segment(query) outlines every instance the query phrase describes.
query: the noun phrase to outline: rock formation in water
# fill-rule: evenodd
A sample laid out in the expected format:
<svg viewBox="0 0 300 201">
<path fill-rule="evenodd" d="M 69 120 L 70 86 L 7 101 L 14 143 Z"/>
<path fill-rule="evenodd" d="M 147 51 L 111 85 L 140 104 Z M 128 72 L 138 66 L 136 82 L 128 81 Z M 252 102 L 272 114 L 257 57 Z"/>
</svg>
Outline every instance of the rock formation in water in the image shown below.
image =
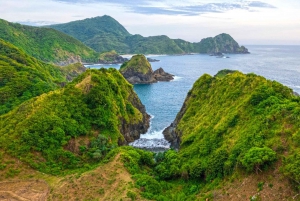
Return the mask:
<svg viewBox="0 0 300 201">
<path fill-rule="evenodd" d="M 158 69 L 153 72 L 152 68 L 150 64 L 144 55 L 135 55 L 128 61 L 123 64 L 120 69 L 121 74 L 132 84 L 145 84 L 154 83 L 160 81 L 169 81 L 173 79 L 174 79 L 172 74 L 167 73 L 161 68 Z"/>
</svg>

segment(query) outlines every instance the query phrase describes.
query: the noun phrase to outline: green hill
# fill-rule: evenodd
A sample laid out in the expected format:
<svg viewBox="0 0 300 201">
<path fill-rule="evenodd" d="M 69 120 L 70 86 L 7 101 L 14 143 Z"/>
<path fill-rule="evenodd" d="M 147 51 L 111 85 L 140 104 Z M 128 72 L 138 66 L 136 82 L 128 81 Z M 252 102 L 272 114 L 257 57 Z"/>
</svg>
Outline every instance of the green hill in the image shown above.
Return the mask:
<svg viewBox="0 0 300 201">
<path fill-rule="evenodd" d="M 1 96 L 0 105 L 0 114 L 6 113 L 10 110 L 26 100 L 52 90 L 59 88 L 61 84 L 66 82 L 81 73 L 85 69 L 81 64 L 71 65 L 63 68 L 49 64 L 44 63 L 28 55 L 14 46 L 0 39 L 0 98 Z"/>
<path fill-rule="evenodd" d="M 219 52 L 226 53 L 246 53 L 249 51 L 243 46 L 240 47 L 236 41 L 228 34 L 223 33 L 223 34 L 218 35 L 213 38 L 211 37 L 203 39 L 198 43 L 194 44 L 195 52 L 204 53 L 215 53 Z"/>
<path fill-rule="evenodd" d="M 22 50 L 29 55 L 46 62 L 57 63 L 55 64 L 65 65 L 82 61 L 90 62 L 97 61 L 97 53 L 79 41 L 72 37 L 56 30 L 49 28 L 34 27 L 30 26 L 21 25 L 17 23 L 11 23 L 4 20 L 0 19 L 0 38 L 16 46 Z"/>
<path fill-rule="evenodd" d="M 119 145 L 127 144 L 135 139 L 139 138 L 140 133 L 145 133 L 149 125 L 149 116 L 145 113 L 145 109 L 135 93 L 132 86 L 128 83 L 116 69 L 102 69 L 98 70 L 88 70 L 83 74 L 78 77 L 64 88 L 54 91 L 49 92 L 25 102 L 15 109 L 4 115 L 0 116 L 0 148 L 11 155 L 18 158 L 22 161 L 27 163 L 32 167 L 51 174 L 58 174 L 67 169 L 77 169 L 97 162 L 103 158 L 110 150 Z"/>
<path fill-rule="evenodd" d="M 130 49 L 130 53 L 139 54 L 182 54 L 185 52 L 180 48 L 179 48 L 177 44 L 173 40 L 168 37 L 164 35 L 160 36 L 140 37 L 139 35 L 135 35 L 133 36 L 127 37 L 125 42 L 129 45 Z"/>
<path fill-rule="evenodd" d="M 174 122 L 173 126 L 168 128 L 165 134 L 169 135 L 177 136 L 180 143 L 179 157 L 181 161 L 181 171 L 187 173 L 190 179 L 191 178 L 208 182 L 217 179 L 221 179 L 239 174 L 237 170 L 252 173 L 259 173 L 263 172 L 268 168 L 276 169 L 280 163 L 280 172 L 293 182 L 299 187 L 300 178 L 299 176 L 300 172 L 297 168 L 300 162 L 299 157 L 300 149 L 299 145 L 300 133 L 300 127 L 299 123 L 300 113 L 300 101 L 299 97 L 294 96 L 292 90 L 275 81 L 271 81 L 254 74 L 243 74 L 239 72 L 229 71 L 225 70 L 220 72 L 214 77 L 206 74 L 196 81 L 193 87 L 189 92 L 181 110 L 178 114 Z"/>
<path fill-rule="evenodd" d="M 2 191 L 10 192 L 2 195 L 9 198 L 21 196 L 19 189 L 27 184 L 25 197 L 29 199 L 38 194 L 45 192 L 48 200 L 95 200 L 99 199 L 116 200 L 157 200 L 161 201 L 186 200 L 291 200 L 297 197 L 299 192 L 300 130 L 299 122 L 300 112 L 300 98 L 293 95 L 292 90 L 278 83 L 253 74 L 243 74 L 237 71 L 225 70 L 221 71 L 214 77 L 206 74 L 200 77 L 189 92 L 181 110 L 172 125 L 180 144 L 178 152 L 172 150 L 156 154 L 127 146 L 114 148 L 128 140 L 128 135 L 124 135 L 127 125 L 131 125 L 131 130 L 135 130 L 142 125 L 144 110 L 132 88 L 116 69 L 102 70 L 89 70 L 62 89 L 47 93 L 26 102 L 7 114 L 0 116 L 0 179 L 10 181 L 1 186 Z M 37 190 L 36 184 L 40 184 Z"/>
<path fill-rule="evenodd" d="M 63 24 L 52 25 L 48 26 L 57 30 L 61 31 L 74 37 L 81 41 L 85 44 L 98 52 L 109 51 L 114 50 L 120 53 L 145 54 L 172 54 L 197 53 L 215 53 L 219 52 L 228 53 L 248 53 L 247 49 L 239 46 L 233 38 L 227 34 L 221 34 L 213 38 L 207 38 L 198 43 L 192 43 L 179 39 L 173 40 L 166 36 L 156 36 L 144 37 L 138 34 L 132 35 L 118 22 L 110 16 L 104 15 L 105 16 L 85 19 L 83 20 L 75 21 Z"/>
<path fill-rule="evenodd" d="M 126 71 L 132 71 L 137 73 L 146 74 L 149 72 L 152 73 L 153 71 L 151 65 L 147 60 L 147 58 L 143 55 L 134 55 L 130 60 L 123 63 L 120 68 L 120 72 L 123 73 Z"/>
<path fill-rule="evenodd" d="M 50 27 L 65 33 L 76 38 L 84 43 L 98 52 L 103 52 L 108 51 L 115 50 L 120 53 L 121 52 L 128 52 L 128 46 L 123 42 L 127 36 L 131 36 L 130 35 L 127 30 L 120 24 L 115 20 L 109 16 L 105 15 L 101 17 L 90 18 L 83 20 L 76 21 L 63 24 L 52 25 L 48 27 Z"/>
</svg>

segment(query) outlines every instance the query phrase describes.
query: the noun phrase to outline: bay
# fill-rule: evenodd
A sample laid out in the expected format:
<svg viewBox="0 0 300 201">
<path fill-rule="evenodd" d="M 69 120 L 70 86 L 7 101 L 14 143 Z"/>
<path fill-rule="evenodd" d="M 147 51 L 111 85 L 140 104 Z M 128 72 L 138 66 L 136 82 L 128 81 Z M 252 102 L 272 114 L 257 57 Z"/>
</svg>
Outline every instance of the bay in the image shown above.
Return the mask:
<svg viewBox="0 0 300 201">
<path fill-rule="evenodd" d="M 152 84 L 138 84 L 134 86 L 134 89 L 145 106 L 147 112 L 152 115 L 151 126 L 147 134 L 140 136 L 144 139 L 131 144 L 138 147 L 150 145 L 153 147 L 157 146 L 168 147 L 168 143 L 163 140 L 162 130 L 169 125 L 175 118 L 181 107 L 188 92 L 192 87 L 193 83 L 202 75 L 206 73 L 213 76 L 220 70 L 225 69 L 238 70 L 244 73 L 253 73 L 264 76 L 268 79 L 277 81 L 289 87 L 300 94 L 300 46 L 246 46 L 252 54 L 231 54 L 225 55 L 231 58 L 217 58 L 213 56 L 203 55 L 198 54 L 194 55 L 173 56 L 159 55 L 148 55 L 147 57 L 160 60 L 160 61 L 151 63 L 153 70 L 157 69 L 161 67 L 167 72 L 175 75 L 174 81 L 168 82 L 160 82 Z M 94 65 L 89 68 L 112 67 L 119 69 L 120 65 Z"/>
</svg>

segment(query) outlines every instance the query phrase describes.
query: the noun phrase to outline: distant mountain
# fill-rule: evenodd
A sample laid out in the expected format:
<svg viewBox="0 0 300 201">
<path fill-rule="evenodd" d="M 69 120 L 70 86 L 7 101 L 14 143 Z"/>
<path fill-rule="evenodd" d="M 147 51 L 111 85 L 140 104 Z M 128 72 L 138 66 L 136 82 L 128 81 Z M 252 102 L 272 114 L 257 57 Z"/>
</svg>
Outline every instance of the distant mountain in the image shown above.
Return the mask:
<svg viewBox="0 0 300 201">
<path fill-rule="evenodd" d="M 109 51 L 114 50 L 120 53 L 149 54 L 174 54 L 197 53 L 215 53 L 219 52 L 226 53 L 248 53 L 248 50 L 244 46 L 240 47 L 236 41 L 228 34 L 221 34 L 213 38 L 207 38 L 202 40 L 198 43 L 192 43 L 179 39 L 171 39 L 167 36 L 156 36 L 144 37 L 140 35 L 132 35 L 118 22 L 110 16 L 104 15 L 105 16 L 92 18 L 61 24 L 47 26 L 61 31 L 74 37 L 93 49 L 98 52 Z"/>
<path fill-rule="evenodd" d="M 110 16 L 105 15 L 101 17 L 90 18 L 82 20 L 70 22 L 69 23 L 53 25 L 49 26 L 50 27 L 74 37 L 81 41 L 98 52 L 101 52 L 115 50 L 119 52 L 128 52 L 129 48 L 124 42 L 127 36 L 131 36 L 131 34 L 118 22 Z"/>
<path fill-rule="evenodd" d="M 71 65 L 62 68 L 62 67 L 47 64 L 27 55 L 26 53 L 12 45 L 0 39 L 0 110 L 0 115 L 9 111 L 23 102 L 31 98 L 61 87 L 61 84 L 66 82 L 86 70 L 81 64 Z"/>
<path fill-rule="evenodd" d="M 41 60 L 47 62 L 55 63 L 61 65 L 66 65 L 72 63 L 80 62 L 81 60 L 91 62 L 96 61 L 98 53 L 93 50 L 85 45 L 81 42 L 74 38 L 68 35 L 53 29 L 49 28 L 44 28 L 21 25 L 17 23 L 11 23 L 4 20 L 0 19 L 0 38 L 16 46 L 21 49 L 29 55 Z"/>
</svg>

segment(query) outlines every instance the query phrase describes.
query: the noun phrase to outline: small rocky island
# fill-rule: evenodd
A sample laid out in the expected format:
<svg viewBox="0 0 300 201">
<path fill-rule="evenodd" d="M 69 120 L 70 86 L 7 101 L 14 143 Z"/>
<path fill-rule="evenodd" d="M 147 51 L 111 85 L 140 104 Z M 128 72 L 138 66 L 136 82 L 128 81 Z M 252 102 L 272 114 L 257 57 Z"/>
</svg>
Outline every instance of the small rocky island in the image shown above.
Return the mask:
<svg viewBox="0 0 300 201">
<path fill-rule="evenodd" d="M 121 74 L 125 77 L 126 80 L 132 84 L 147 84 L 154 83 L 160 81 L 169 81 L 174 79 L 174 75 L 170 74 L 166 72 L 161 68 L 157 69 L 158 70 L 153 71 L 151 65 L 147 59 L 144 55 L 134 55 L 130 60 L 123 63 L 120 69 Z"/>
</svg>

